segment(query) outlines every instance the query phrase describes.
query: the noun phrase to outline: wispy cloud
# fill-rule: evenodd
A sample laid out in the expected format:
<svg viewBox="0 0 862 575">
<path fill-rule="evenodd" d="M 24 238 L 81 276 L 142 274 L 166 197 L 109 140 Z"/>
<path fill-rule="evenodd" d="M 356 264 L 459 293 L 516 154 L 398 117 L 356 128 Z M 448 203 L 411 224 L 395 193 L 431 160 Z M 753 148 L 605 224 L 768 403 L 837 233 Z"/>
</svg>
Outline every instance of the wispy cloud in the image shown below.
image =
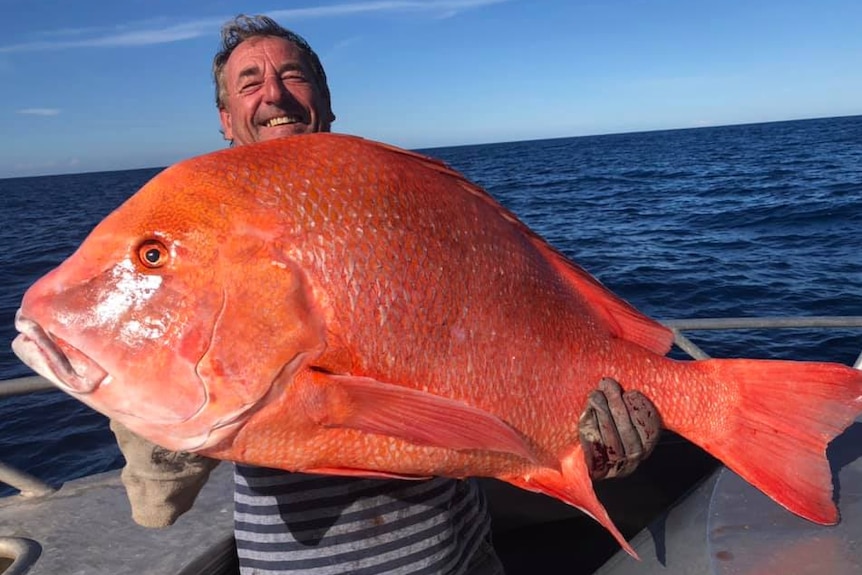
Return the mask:
<svg viewBox="0 0 862 575">
<path fill-rule="evenodd" d="M 429 14 L 433 16 L 451 16 L 467 10 L 505 2 L 510 0 L 381 0 L 377 1 L 339 4 L 327 6 L 279 10 L 267 13 L 273 18 L 279 20 L 289 20 L 335 16 L 342 16 L 366 13 L 381 12 L 408 12 Z"/>
<path fill-rule="evenodd" d="M 4 53 L 27 52 L 81 48 L 121 47 L 138 46 L 169 43 L 196 38 L 210 33 L 219 26 L 222 20 L 216 19 L 209 19 L 177 24 L 145 27 L 140 25 L 120 26 L 109 29 L 90 29 L 85 32 L 79 30 L 77 38 L 40 40 L 9 45 L 0 47 L 0 54 Z M 43 33 L 42 36 L 71 36 L 76 34 L 64 30 L 53 33 Z"/>
<path fill-rule="evenodd" d="M 19 162 L 10 166 L 12 173 L 17 176 L 31 173 L 35 174 L 48 171 L 53 172 L 69 170 L 75 170 L 82 164 L 79 158 L 70 158 L 63 160 L 52 160 L 41 162 Z"/>
<path fill-rule="evenodd" d="M 202 18 L 181 22 L 171 22 L 150 20 L 107 28 L 65 29 L 40 33 L 35 40 L 0 47 L 0 54 L 80 48 L 124 47 L 171 43 L 212 35 L 230 16 Z M 426 15 L 437 18 L 450 17 L 464 11 L 502 3 L 511 0 L 377 0 L 304 8 L 285 9 L 266 12 L 270 17 L 287 25 L 297 20 L 377 13 L 412 13 Z"/>
<path fill-rule="evenodd" d="M 25 115 L 46 116 L 55 116 L 60 114 L 62 110 L 55 108 L 26 108 L 24 109 L 17 110 L 17 114 Z"/>
</svg>

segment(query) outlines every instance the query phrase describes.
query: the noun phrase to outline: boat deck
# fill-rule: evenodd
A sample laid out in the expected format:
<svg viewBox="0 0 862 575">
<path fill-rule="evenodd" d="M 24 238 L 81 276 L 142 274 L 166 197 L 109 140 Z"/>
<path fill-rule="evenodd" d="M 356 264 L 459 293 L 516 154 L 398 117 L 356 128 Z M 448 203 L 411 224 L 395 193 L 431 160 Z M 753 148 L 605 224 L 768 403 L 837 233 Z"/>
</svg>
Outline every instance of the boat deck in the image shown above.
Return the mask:
<svg viewBox="0 0 862 575">
<path fill-rule="evenodd" d="M 605 483 L 599 492 L 613 517 L 625 517 L 620 528 L 634 535 L 631 540 L 642 561 L 631 559 L 591 520 L 556 501 L 485 480 L 484 484 L 495 520 L 495 542 L 509 575 L 544 573 L 614 575 L 686 574 L 691 575 L 857 575 L 862 572 L 862 418 L 830 446 L 829 458 L 837 478 L 836 494 L 843 521 L 836 526 L 826 527 L 810 523 L 784 510 L 728 469 L 719 467 L 702 482 L 696 478 L 715 464 L 691 446 L 672 440 L 654 453 L 651 464 L 666 471 L 670 460 L 685 458 L 689 470 L 676 475 L 677 484 L 661 495 L 647 465 L 630 478 Z M 20 556 L 15 570 L 0 571 L 4 575 L 232 575 L 237 572 L 232 537 L 232 466 L 223 463 L 214 472 L 193 509 L 167 529 L 147 529 L 134 524 L 117 470 L 67 483 L 54 494 L 37 498 L 8 497 L 0 500 L 0 548 Z M 666 510 L 664 498 L 686 482 L 694 482 L 695 487 Z"/>
<path fill-rule="evenodd" d="M 231 464 L 222 464 L 217 467 L 192 509 L 169 528 L 151 529 L 139 526 L 132 521 L 130 507 L 117 470 L 69 482 L 51 495 L 36 498 L 10 497 L 0 499 L 0 540 L 6 539 L 6 545 L 30 550 L 30 560 L 21 563 L 33 563 L 26 575 L 155 575 L 178 574 L 211 548 L 226 540 L 232 540 L 233 518 L 233 480 Z M 12 575 L 9 571 L 0 571 L 4 575 Z"/>
<path fill-rule="evenodd" d="M 670 574 L 705 575 L 859 575 L 862 571 L 862 417 L 854 424 L 831 444 L 827 453 L 834 474 L 836 499 L 841 516 L 841 522 L 834 526 L 821 526 L 805 520 L 785 510 L 731 471 L 723 467 L 631 541 L 643 561 L 637 562 L 624 553 L 617 554 L 594 575 L 647 575 Z"/>
</svg>

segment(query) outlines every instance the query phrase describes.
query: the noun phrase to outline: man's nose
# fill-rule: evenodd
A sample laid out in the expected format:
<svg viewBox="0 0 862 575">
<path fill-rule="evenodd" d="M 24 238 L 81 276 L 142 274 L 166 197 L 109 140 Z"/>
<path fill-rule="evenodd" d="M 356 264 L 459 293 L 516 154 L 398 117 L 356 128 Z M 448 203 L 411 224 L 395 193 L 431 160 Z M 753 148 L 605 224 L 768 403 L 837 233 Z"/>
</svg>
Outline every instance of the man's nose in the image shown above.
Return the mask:
<svg viewBox="0 0 862 575">
<path fill-rule="evenodd" d="M 290 98 L 291 96 L 290 92 L 284 85 L 280 77 L 275 75 L 267 75 L 264 80 L 264 93 L 267 103 L 276 103 L 281 101 L 285 98 Z"/>
</svg>

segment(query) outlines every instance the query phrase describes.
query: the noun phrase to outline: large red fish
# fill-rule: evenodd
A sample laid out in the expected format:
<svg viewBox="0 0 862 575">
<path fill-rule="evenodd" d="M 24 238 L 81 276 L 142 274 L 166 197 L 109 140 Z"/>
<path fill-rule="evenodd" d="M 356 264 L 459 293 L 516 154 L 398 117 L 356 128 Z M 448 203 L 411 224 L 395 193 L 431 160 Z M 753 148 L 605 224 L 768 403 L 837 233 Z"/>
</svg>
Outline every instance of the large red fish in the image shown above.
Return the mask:
<svg viewBox="0 0 862 575">
<path fill-rule="evenodd" d="M 289 470 L 368 476 L 490 476 L 567 501 L 592 515 L 632 552 L 595 496 L 579 442 L 578 421 L 590 391 L 607 375 L 653 399 L 667 427 L 701 446 L 791 511 L 821 524 L 838 521 L 825 447 L 862 411 L 862 372 L 837 364 L 750 360 L 675 361 L 664 357 L 673 340 L 670 332 L 629 305 L 556 251 L 480 189 L 441 163 L 395 148 L 348 136 L 312 134 L 231 149 L 188 160 L 165 170 L 96 227 L 74 255 L 28 289 L 16 319 L 20 335 L 12 346 L 24 362 L 77 398 L 166 448 Z"/>
</svg>

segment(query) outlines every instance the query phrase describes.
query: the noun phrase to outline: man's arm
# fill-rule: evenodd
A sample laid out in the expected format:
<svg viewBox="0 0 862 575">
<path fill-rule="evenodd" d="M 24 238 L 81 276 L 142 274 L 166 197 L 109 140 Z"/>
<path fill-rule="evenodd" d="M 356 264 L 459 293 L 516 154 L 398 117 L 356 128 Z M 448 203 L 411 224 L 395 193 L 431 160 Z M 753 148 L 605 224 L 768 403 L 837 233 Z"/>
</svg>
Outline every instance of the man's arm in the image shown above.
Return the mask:
<svg viewBox="0 0 862 575">
<path fill-rule="evenodd" d="M 121 476 L 131 505 L 133 520 L 140 525 L 153 528 L 171 526 L 178 517 L 190 509 L 213 469 L 218 465 L 219 461 L 195 454 L 171 452 L 134 434 L 121 424 L 112 420 L 110 426 L 117 439 L 118 445 L 126 460 Z"/>
<path fill-rule="evenodd" d="M 639 464 L 650 455 L 658 443 L 661 430 L 661 419 L 655 407 L 644 395 L 636 391 L 623 392 L 619 384 L 611 378 L 605 378 L 600 382 L 597 390 L 590 393 L 587 407 L 579 420 L 579 433 L 591 477 L 595 480 L 626 476 L 632 473 Z"/>
</svg>

